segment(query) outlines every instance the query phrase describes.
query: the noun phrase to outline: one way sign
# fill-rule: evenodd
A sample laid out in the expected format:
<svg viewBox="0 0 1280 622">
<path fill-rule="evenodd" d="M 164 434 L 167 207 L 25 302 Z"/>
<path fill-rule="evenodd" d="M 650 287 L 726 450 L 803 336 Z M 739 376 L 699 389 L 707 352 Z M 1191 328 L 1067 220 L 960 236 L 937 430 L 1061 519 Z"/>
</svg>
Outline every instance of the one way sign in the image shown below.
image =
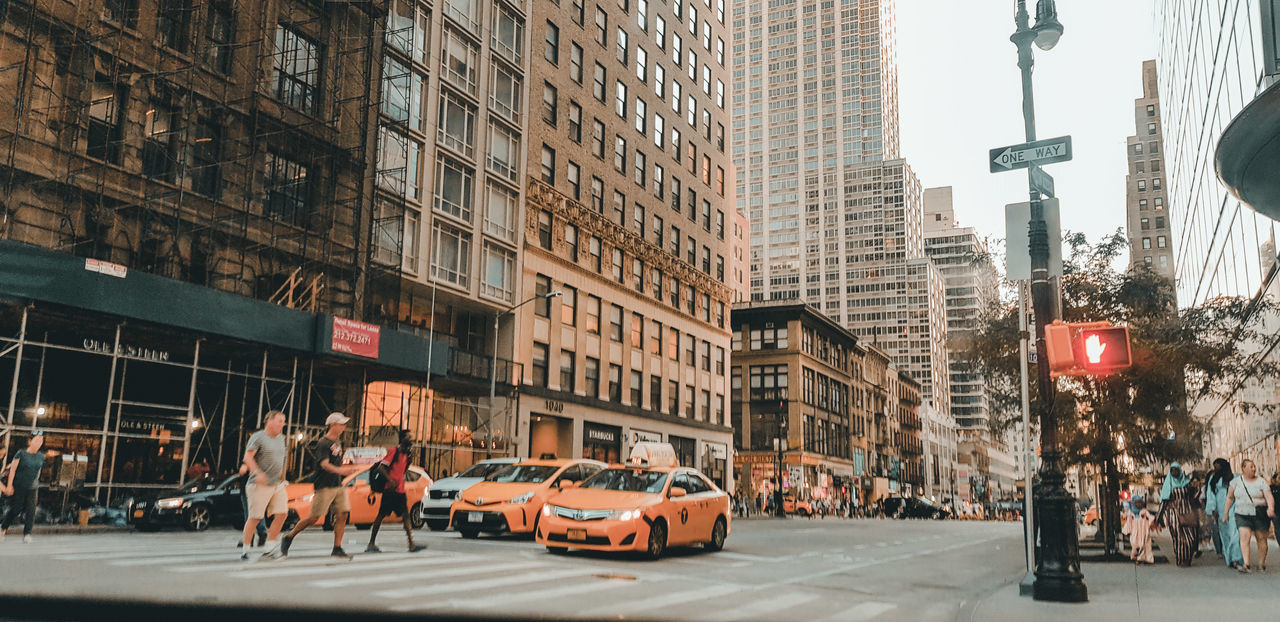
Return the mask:
<svg viewBox="0 0 1280 622">
<path fill-rule="evenodd" d="M 1042 166 L 1047 164 L 1072 160 L 1072 145 L 1070 136 L 1060 137 L 1005 147 L 1000 147 L 990 150 L 990 172 L 995 173 L 1018 169 L 1027 168 L 1032 165 Z"/>
</svg>

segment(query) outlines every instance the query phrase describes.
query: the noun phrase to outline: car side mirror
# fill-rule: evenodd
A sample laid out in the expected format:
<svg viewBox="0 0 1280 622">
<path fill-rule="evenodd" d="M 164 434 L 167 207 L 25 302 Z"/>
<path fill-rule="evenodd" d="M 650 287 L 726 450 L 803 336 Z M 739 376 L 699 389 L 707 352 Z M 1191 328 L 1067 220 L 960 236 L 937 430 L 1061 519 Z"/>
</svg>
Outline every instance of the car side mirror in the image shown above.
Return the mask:
<svg viewBox="0 0 1280 622">
<path fill-rule="evenodd" d="M 557 486 L 562 490 L 575 487 L 577 486 L 577 482 L 570 480 L 561 480 Z"/>
<path fill-rule="evenodd" d="M 680 487 L 672 487 L 669 492 L 669 498 L 677 498 L 686 496 L 687 492 L 684 488 Z"/>
</svg>

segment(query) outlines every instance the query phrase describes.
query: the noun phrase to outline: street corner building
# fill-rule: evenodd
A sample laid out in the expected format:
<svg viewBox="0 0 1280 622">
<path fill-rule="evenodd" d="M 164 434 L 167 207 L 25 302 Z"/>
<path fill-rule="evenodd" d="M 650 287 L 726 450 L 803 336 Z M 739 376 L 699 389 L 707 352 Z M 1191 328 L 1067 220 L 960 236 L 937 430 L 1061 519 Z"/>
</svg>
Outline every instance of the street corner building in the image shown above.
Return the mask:
<svg viewBox="0 0 1280 622">
<path fill-rule="evenodd" d="M 434 477 L 464 469 L 478 459 L 515 452 L 511 423 L 520 365 L 490 352 L 511 352 L 515 335 L 487 330 L 517 292 L 514 273 L 488 269 L 483 278 L 471 266 L 517 262 L 520 185 L 517 153 L 476 160 L 476 110 L 493 110 L 491 135 L 519 137 L 526 11 L 515 5 L 447 2 L 443 13 L 409 0 L 364 2 L 91 0 L 84 2 L 8 3 L 3 7 L 0 90 L 17 101 L 0 112 L 0 370 L 4 380 L 0 427 L 13 438 L 35 427 L 46 431 L 54 487 L 89 487 L 103 499 L 179 484 L 189 464 L 207 460 L 216 474 L 235 471 L 246 439 L 271 408 L 287 413 L 291 478 L 304 469 L 305 448 L 322 433 L 324 416 L 336 409 L 355 418 L 347 445 L 390 446 L 399 428 L 414 432 L 416 460 Z"/>
</svg>

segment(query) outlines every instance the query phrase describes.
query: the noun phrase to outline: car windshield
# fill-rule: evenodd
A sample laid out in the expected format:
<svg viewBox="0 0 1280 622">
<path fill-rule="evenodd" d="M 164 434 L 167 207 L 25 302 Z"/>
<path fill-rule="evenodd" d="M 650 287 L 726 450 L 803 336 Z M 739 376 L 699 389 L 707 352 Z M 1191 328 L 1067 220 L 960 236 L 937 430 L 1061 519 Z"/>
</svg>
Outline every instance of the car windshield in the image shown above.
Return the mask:
<svg viewBox="0 0 1280 622">
<path fill-rule="evenodd" d="M 484 478 L 509 465 L 501 463 L 478 463 L 465 470 L 456 477 L 464 478 Z"/>
<path fill-rule="evenodd" d="M 584 488 L 633 492 L 657 493 L 662 491 L 669 474 L 662 472 L 633 470 L 629 469 L 605 469 L 584 481 L 579 487 Z"/>
<path fill-rule="evenodd" d="M 487 481 L 503 483 L 540 483 L 551 477 L 560 467 L 555 466 L 539 465 L 511 465 L 488 476 Z"/>
</svg>

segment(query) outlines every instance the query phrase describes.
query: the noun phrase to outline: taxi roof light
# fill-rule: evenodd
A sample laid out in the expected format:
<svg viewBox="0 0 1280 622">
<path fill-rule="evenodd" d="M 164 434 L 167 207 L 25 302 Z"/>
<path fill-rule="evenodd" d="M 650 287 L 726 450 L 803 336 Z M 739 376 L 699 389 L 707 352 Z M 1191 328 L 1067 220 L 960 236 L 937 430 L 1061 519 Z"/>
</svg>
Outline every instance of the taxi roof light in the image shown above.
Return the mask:
<svg viewBox="0 0 1280 622">
<path fill-rule="evenodd" d="M 642 468 L 673 468 L 678 466 L 678 460 L 673 446 L 669 443 L 647 442 L 640 442 L 633 446 L 627 465 Z"/>
</svg>

